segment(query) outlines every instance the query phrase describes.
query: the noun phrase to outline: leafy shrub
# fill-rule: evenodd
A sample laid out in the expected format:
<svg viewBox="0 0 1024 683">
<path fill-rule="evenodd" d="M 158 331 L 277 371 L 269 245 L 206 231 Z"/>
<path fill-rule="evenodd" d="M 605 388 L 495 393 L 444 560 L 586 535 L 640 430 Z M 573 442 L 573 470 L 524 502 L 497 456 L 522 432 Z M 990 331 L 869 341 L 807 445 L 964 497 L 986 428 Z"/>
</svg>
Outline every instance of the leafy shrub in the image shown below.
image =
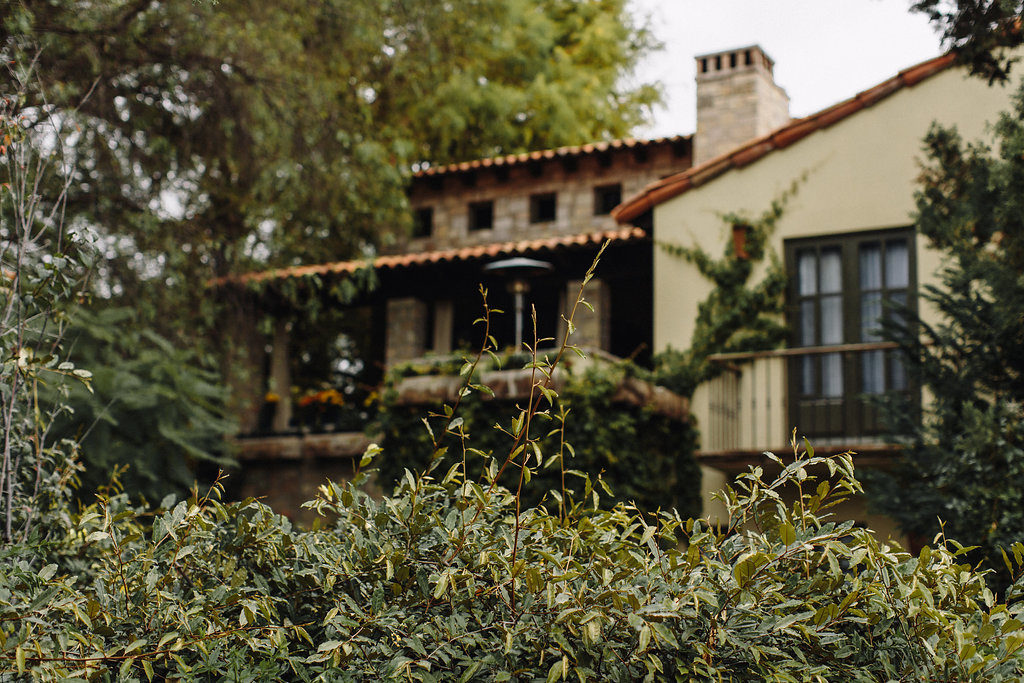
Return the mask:
<svg viewBox="0 0 1024 683">
<path fill-rule="evenodd" d="M 69 314 L 82 290 L 82 274 L 91 258 L 91 246 L 65 228 L 63 217 L 67 208 L 67 188 L 74 173 L 61 154 L 67 123 L 46 106 L 29 107 L 33 69 L 12 59 L 7 50 L 0 48 L 5 91 L 0 100 L 0 544 L 17 542 L 49 533 L 43 516 L 66 507 L 67 481 L 76 475 L 74 443 L 55 437 L 49 430 L 52 420 L 69 410 L 62 399 L 49 403 L 40 400 L 40 388 L 52 383 L 62 385 L 61 399 L 67 395 L 66 377 L 77 383 L 89 383 L 90 372 L 76 368 L 62 355 L 61 345 Z"/>
<path fill-rule="evenodd" d="M 194 480 L 196 463 L 214 469 L 228 465 L 226 435 L 234 431 L 234 425 L 225 415 L 226 390 L 219 385 L 217 373 L 202 368 L 194 353 L 175 346 L 154 332 L 132 324 L 133 312 L 127 309 L 102 309 L 97 311 L 75 310 L 65 335 L 69 358 L 79 366 L 91 369 L 92 381 L 88 387 L 79 382 L 60 387 L 65 393 L 45 392 L 54 404 L 63 402 L 72 409 L 61 414 L 50 427 L 54 436 L 75 439 L 80 445 L 84 470 L 82 488 L 90 499 L 97 487 L 107 482 L 112 471 L 128 466 L 121 477 L 127 489 L 157 501 L 169 492 L 186 492 Z"/>
<path fill-rule="evenodd" d="M 539 508 L 521 510 L 509 490 L 466 482 L 458 465 L 441 478 L 406 476 L 392 497 L 375 501 L 353 485 L 326 484 L 310 507 L 337 520 L 303 532 L 255 501 L 222 504 L 215 495 L 176 503 L 169 499 L 152 512 L 128 507 L 124 495 L 105 498 L 75 517 L 64 539 L 45 547 L 9 546 L 0 565 L 0 672 L 38 678 L 229 678 L 233 680 L 592 680 L 1017 680 L 1024 672 L 1020 651 L 1024 639 L 1018 582 L 1006 603 L 995 601 L 981 574 L 958 562 L 963 550 L 955 542 L 925 549 L 915 558 L 877 541 L 870 532 L 828 517 L 827 508 L 859 489 L 849 454 L 824 459 L 799 449 L 773 481 L 755 468 L 723 495 L 731 518 L 721 531 L 671 513 L 645 514 L 623 504 L 607 510 L 594 505 L 589 479 L 578 502 L 567 501 L 560 516 Z M 1012 549 L 1019 565 L 1024 545 Z M 796 503 L 783 503 L 794 487 Z"/>
<path fill-rule="evenodd" d="M 693 456 L 696 435 L 691 424 L 648 408 L 614 400 L 622 381 L 643 371 L 626 362 L 614 365 L 593 365 L 581 372 L 567 374 L 558 395 L 544 398 L 547 409 L 534 414 L 532 432 L 537 434 L 538 465 L 530 474 L 532 484 L 524 489 L 523 504 L 533 506 L 554 491 L 553 505 L 564 487 L 580 488 L 579 472 L 608 482 L 617 500 L 634 502 L 641 510 L 676 507 L 684 517 L 700 514 L 700 471 Z M 515 448 L 516 436 L 499 425 L 507 416 L 518 414 L 516 400 L 496 400 L 480 390 L 461 398 L 458 412 L 460 427 L 439 441 L 447 465 L 465 459 L 471 476 L 478 478 L 495 459 L 499 462 Z M 393 486 L 407 470 L 419 471 L 431 463 L 435 434 L 441 434 L 448 416 L 440 412 L 429 419 L 430 430 L 423 428 L 423 406 L 398 405 L 394 391 L 385 391 L 378 423 L 384 451 L 379 468 L 382 483 Z M 501 482 L 515 490 L 522 469 L 514 464 L 506 469 Z M 441 367 L 456 376 L 461 368 Z M 410 371 L 399 371 L 401 377 Z"/>
<path fill-rule="evenodd" d="M 971 558 L 991 570 L 990 585 L 1001 591 L 1013 580 L 1003 564 L 1002 549 L 1024 537 L 1024 424 L 1021 419 L 1024 393 L 1024 241 L 1024 87 L 1016 93 L 1011 110 L 1002 114 L 990 130 L 993 143 L 965 142 L 956 130 L 934 126 L 924 140 L 925 161 L 916 198 L 916 230 L 943 256 L 938 285 L 923 286 L 920 306 L 931 313 L 923 320 L 916 311 L 898 307 L 884 326 L 885 336 L 900 344 L 912 380 L 929 391 L 923 411 L 899 406 L 886 410 L 895 433 L 909 435 L 901 458 L 891 470 L 874 475 L 868 488 L 877 509 L 897 520 L 906 534 L 927 540 L 940 528 L 966 545 L 977 546 Z"/>
</svg>

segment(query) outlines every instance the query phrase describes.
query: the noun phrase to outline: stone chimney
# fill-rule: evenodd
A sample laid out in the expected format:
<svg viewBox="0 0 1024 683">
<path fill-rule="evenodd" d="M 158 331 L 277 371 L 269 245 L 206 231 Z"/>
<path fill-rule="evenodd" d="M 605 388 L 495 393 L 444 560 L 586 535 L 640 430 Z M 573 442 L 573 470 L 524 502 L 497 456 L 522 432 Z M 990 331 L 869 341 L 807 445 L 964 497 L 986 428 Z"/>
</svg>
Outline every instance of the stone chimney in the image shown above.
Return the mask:
<svg viewBox="0 0 1024 683">
<path fill-rule="evenodd" d="M 693 164 L 697 165 L 731 150 L 754 138 L 764 135 L 789 122 L 789 99 L 784 90 L 775 84 L 773 77 L 773 61 L 756 45 L 696 57 L 697 128 L 693 144 Z"/>
</svg>

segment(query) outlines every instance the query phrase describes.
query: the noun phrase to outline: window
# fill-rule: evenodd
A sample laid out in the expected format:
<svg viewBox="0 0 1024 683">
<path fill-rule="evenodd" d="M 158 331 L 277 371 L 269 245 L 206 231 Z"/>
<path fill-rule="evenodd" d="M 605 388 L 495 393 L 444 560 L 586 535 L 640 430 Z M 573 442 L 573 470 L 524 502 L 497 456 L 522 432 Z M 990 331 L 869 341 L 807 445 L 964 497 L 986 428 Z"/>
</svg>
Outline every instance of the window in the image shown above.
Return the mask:
<svg viewBox="0 0 1024 683">
<path fill-rule="evenodd" d="M 816 350 L 793 357 L 789 370 L 791 422 L 811 436 L 847 436 L 880 434 L 883 427 L 876 405 L 865 397 L 893 392 L 910 393 L 905 366 L 895 351 L 883 349 L 862 349 L 831 352 L 820 347 L 881 342 L 880 325 L 883 318 L 895 314 L 890 304 L 913 304 L 914 272 L 913 231 L 902 229 L 786 242 L 787 262 L 793 274 L 790 291 L 793 346 L 812 347 Z"/>
<path fill-rule="evenodd" d="M 612 184 L 595 187 L 594 192 L 594 215 L 607 215 L 621 202 L 622 194 L 622 188 L 620 183 Z"/>
<path fill-rule="evenodd" d="M 493 201 L 482 201 L 480 202 L 474 202 L 469 204 L 469 219 L 468 230 L 475 231 L 489 229 L 493 228 Z"/>
<path fill-rule="evenodd" d="M 430 237 L 433 231 L 433 207 L 423 207 L 415 210 L 413 218 L 413 228 L 412 237 L 417 238 Z"/>
<path fill-rule="evenodd" d="M 530 223 L 536 223 L 550 222 L 556 220 L 557 204 L 557 197 L 555 193 L 547 193 L 543 194 L 530 195 Z"/>
</svg>

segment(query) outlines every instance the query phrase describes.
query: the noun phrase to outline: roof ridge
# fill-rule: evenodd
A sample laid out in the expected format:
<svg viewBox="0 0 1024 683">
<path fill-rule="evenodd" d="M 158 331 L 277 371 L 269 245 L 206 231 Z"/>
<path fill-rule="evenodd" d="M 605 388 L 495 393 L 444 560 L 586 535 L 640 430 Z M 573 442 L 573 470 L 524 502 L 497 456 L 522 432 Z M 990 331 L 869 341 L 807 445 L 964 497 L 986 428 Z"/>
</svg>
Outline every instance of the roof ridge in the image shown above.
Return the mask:
<svg viewBox="0 0 1024 683">
<path fill-rule="evenodd" d="M 680 135 L 649 138 L 637 138 L 629 137 L 531 151 L 483 158 L 429 167 L 412 173 L 414 178 L 426 177 L 495 166 L 512 165 L 529 161 L 594 153 L 614 149 L 642 147 L 658 144 L 669 144 L 690 139 L 692 135 Z"/>
<path fill-rule="evenodd" d="M 732 169 L 753 163 L 774 150 L 786 147 L 817 131 L 828 127 L 874 104 L 907 87 L 911 87 L 951 66 L 955 59 L 954 53 L 948 52 L 902 70 L 893 76 L 844 100 L 804 117 L 794 120 L 762 136 L 755 138 L 701 164 L 649 184 L 637 194 L 627 199 L 610 213 L 620 223 L 627 223 L 654 206 L 707 182 Z"/>
</svg>

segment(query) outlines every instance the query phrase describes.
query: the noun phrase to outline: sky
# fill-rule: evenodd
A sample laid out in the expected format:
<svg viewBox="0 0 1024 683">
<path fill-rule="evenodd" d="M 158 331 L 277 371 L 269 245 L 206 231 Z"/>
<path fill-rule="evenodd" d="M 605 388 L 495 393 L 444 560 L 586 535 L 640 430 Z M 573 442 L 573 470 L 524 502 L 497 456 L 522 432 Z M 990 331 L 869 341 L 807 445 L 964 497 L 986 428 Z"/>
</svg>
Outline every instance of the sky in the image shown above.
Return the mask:
<svg viewBox="0 0 1024 683">
<path fill-rule="evenodd" d="M 794 118 L 808 115 L 852 96 L 896 74 L 900 70 L 942 53 L 941 39 L 922 15 L 909 13 L 910 0 L 630 0 L 635 17 L 650 16 L 654 33 L 666 47 L 639 65 L 638 76 L 642 82 L 660 81 L 664 87 L 665 105 L 654 110 L 652 125 L 637 131 L 639 137 L 688 134 L 695 130 L 695 55 L 758 44 L 775 61 L 775 81 L 790 95 L 790 113 Z"/>
</svg>

